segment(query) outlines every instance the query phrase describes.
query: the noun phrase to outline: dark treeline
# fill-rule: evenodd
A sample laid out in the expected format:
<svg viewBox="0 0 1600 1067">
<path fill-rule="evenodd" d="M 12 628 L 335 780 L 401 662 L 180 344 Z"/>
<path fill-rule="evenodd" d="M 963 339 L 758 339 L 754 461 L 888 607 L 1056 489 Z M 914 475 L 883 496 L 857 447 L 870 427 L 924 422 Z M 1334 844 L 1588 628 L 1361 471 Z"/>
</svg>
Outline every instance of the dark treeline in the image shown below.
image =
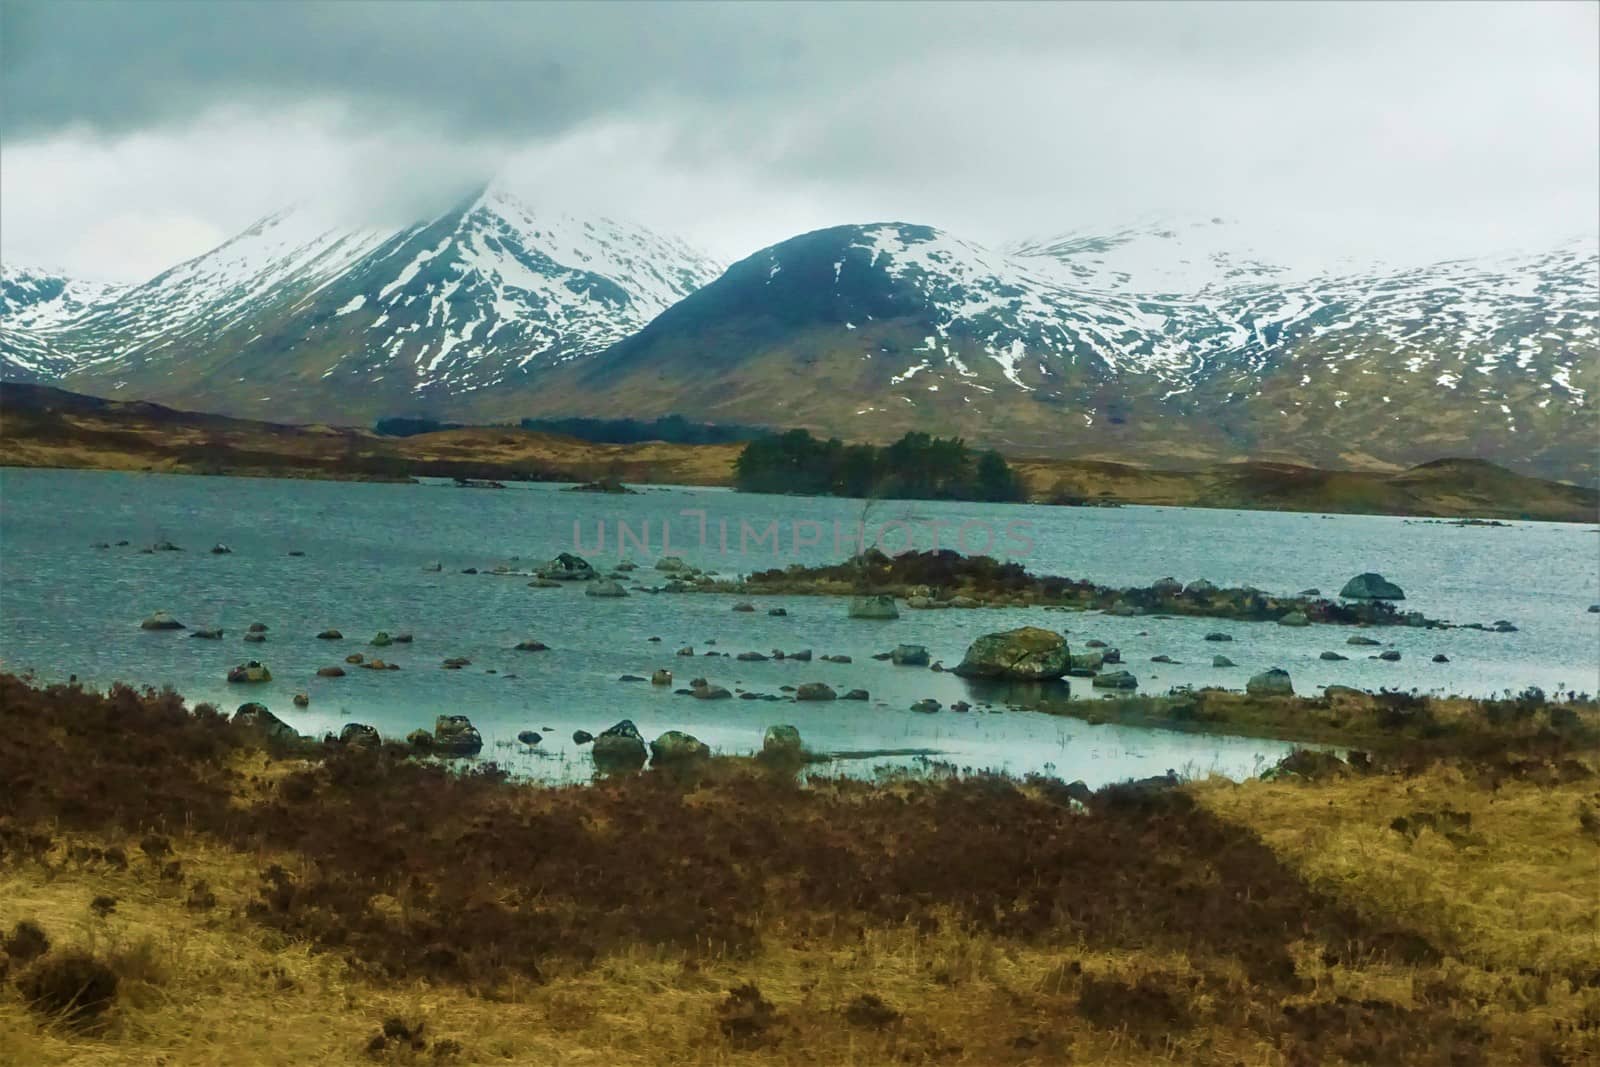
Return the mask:
<svg viewBox="0 0 1600 1067">
<path fill-rule="evenodd" d="M 1025 485 L 997 451 L 974 452 L 961 438 L 944 439 L 912 431 L 890 446 L 846 445 L 837 439 L 819 440 L 803 429 L 752 440 L 735 463 L 735 487 L 743 491 L 905 499 L 948 499 L 994 501 L 1018 501 L 1026 499 Z"/>
<path fill-rule="evenodd" d="M 648 421 L 625 418 L 606 419 L 583 417 L 522 419 L 520 425 L 523 429 L 567 436 L 594 443 L 627 444 L 655 441 L 677 444 L 726 444 L 752 440 L 771 432 L 766 428 L 735 424 L 718 424 L 693 422 L 680 415 L 669 415 Z"/>
<path fill-rule="evenodd" d="M 630 444 L 655 441 L 677 444 L 726 444 L 752 440 L 771 432 L 766 428 L 736 424 L 696 423 L 680 415 L 669 415 L 652 419 L 571 417 L 553 418 L 524 418 L 517 424 L 524 430 L 570 437 L 593 443 L 610 444 Z M 465 428 L 465 424 L 441 421 L 423 417 L 394 416 L 377 419 L 374 431 L 383 436 L 405 437 L 440 431 Z"/>
</svg>

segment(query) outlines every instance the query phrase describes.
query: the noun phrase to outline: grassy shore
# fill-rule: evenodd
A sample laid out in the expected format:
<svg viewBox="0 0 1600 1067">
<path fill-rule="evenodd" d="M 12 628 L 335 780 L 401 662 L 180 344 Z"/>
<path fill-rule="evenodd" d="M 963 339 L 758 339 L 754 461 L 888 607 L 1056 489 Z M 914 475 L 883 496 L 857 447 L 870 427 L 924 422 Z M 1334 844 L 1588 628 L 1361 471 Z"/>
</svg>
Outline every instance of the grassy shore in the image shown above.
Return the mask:
<svg viewBox="0 0 1600 1067">
<path fill-rule="evenodd" d="M 93 398 L 42 386 L 0 383 L 0 465 L 342 480 L 404 480 L 417 475 L 505 480 L 588 481 L 605 478 L 645 484 L 731 485 L 741 444 L 683 445 L 654 442 L 625 445 L 598 444 L 510 427 L 476 427 L 388 438 L 353 427 L 285 425 L 175 410 L 154 404 Z M 1443 460 L 1406 470 L 1329 471 L 1292 463 L 1236 462 L 1185 470 L 1156 469 L 1095 459 L 1011 458 L 1033 501 L 1046 503 L 1129 504 L 1348 513 L 1594 522 L 1600 513 L 1600 493 L 1593 488 L 1522 476 L 1479 460 Z"/>
<path fill-rule="evenodd" d="M 1267 781 L 1105 788 L 1081 803 L 1051 779 L 952 778 L 798 781 L 787 771 L 734 759 L 556 789 L 516 784 L 487 766 L 465 773 L 410 759 L 402 749 L 274 751 L 207 708 L 187 709 L 175 695 L 119 689 L 106 695 L 0 676 L 0 970 L 0 1062 L 38 1064 L 558 1063 L 563 1064 L 1502 1064 L 1581 1064 L 1600 1054 L 1600 817 L 1593 707 L 1466 708 L 1455 732 L 1405 725 L 1365 762 L 1303 758 Z"/>
</svg>

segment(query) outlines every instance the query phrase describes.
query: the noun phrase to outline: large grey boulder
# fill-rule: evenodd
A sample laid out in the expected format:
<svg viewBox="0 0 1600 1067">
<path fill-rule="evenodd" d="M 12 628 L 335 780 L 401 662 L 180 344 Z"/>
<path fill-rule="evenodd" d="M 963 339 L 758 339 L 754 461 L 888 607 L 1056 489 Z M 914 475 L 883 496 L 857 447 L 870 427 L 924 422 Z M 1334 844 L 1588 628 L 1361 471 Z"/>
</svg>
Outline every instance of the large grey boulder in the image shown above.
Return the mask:
<svg viewBox="0 0 1600 1067">
<path fill-rule="evenodd" d="M 381 745 L 381 738 L 377 730 L 370 725 L 352 722 L 343 726 L 338 737 L 339 742 L 344 745 L 367 749 L 378 749 Z"/>
<path fill-rule="evenodd" d="M 803 745 L 800 733 L 795 726 L 786 724 L 770 725 L 765 732 L 763 740 L 762 755 L 770 759 L 797 760 L 803 756 Z"/>
<path fill-rule="evenodd" d="M 236 727 L 257 732 L 268 741 L 289 742 L 300 740 L 300 734 L 272 713 L 264 704 L 251 702 L 240 705 L 231 720 Z"/>
<path fill-rule="evenodd" d="M 622 720 L 593 739 L 591 751 L 596 767 L 603 771 L 617 771 L 636 770 L 644 766 L 647 756 L 645 743 L 631 720 Z"/>
<path fill-rule="evenodd" d="M 264 683 L 272 681 L 270 671 L 261 663 L 253 660 L 229 669 L 227 676 L 227 682 L 236 684 L 247 683 Z"/>
<path fill-rule="evenodd" d="M 621 584 L 613 580 L 608 579 L 595 582 L 589 585 L 585 590 L 586 595 L 592 597 L 605 597 L 612 598 L 629 596 L 627 592 Z"/>
<path fill-rule="evenodd" d="M 831 701 L 836 699 L 836 693 L 830 686 L 820 682 L 801 683 L 796 692 L 795 699 L 799 701 Z"/>
<path fill-rule="evenodd" d="M 887 595 L 853 596 L 848 605 L 848 614 L 849 618 L 874 619 L 898 619 L 899 613 L 893 597 Z"/>
<path fill-rule="evenodd" d="M 672 730 L 664 733 L 650 744 L 652 765 L 679 764 L 696 762 L 709 758 L 711 754 L 709 747 L 694 736 L 680 731 Z"/>
<path fill-rule="evenodd" d="M 451 756 L 472 756 L 478 754 L 483 745 L 481 734 L 465 715 L 441 715 L 436 718 L 434 733 L 434 750 L 442 755 Z"/>
<path fill-rule="evenodd" d="M 596 578 L 596 572 L 589 562 L 582 557 L 571 553 L 563 552 L 536 570 L 536 575 L 541 579 L 560 581 L 586 581 Z"/>
<path fill-rule="evenodd" d="M 183 624 L 164 611 L 158 611 L 143 620 L 140 625 L 143 630 L 157 631 L 170 630 L 180 630 L 186 628 Z"/>
<path fill-rule="evenodd" d="M 1060 678 L 1074 666 L 1065 636 L 1042 628 L 1029 626 L 981 636 L 970 646 L 961 662 L 953 671 L 960 676 L 1038 681 Z"/>
<path fill-rule="evenodd" d="M 1288 627 L 1306 627 L 1310 625 L 1310 621 L 1307 615 L 1302 611 L 1297 610 L 1288 613 L 1278 619 L 1278 625 Z"/>
<path fill-rule="evenodd" d="M 1247 682 L 1246 688 L 1247 694 L 1261 696 L 1294 696 L 1291 678 L 1287 671 L 1280 668 L 1273 668 L 1251 677 Z"/>
<path fill-rule="evenodd" d="M 1399 586 L 1386 580 L 1382 575 L 1372 572 L 1367 572 L 1351 578 L 1340 591 L 1340 597 L 1351 599 L 1370 599 L 1401 600 L 1405 599 L 1405 595 Z"/>
</svg>

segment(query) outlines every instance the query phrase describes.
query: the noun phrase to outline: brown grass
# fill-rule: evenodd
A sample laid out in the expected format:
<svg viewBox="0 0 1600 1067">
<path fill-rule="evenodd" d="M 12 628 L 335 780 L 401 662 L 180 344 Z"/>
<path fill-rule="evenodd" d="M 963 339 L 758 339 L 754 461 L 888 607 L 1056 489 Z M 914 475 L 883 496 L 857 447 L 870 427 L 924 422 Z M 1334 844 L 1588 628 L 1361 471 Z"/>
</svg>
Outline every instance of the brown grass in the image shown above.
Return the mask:
<svg viewBox="0 0 1600 1067">
<path fill-rule="evenodd" d="M 1569 781 L 1513 772 L 1494 783 L 1468 765 L 1246 783 L 1206 782 L 1171 791 L 1101 790 L 1083 812 L 1058 783 L 988 778 L 799 783 L 747 761 L 718 761 L 690 776 L 654 772 L 559 790 L 518 785 L 490 770 L 454 775 L 387 751 L 268 754 L 206 714 L 183 720 L 172 696 L 48 689 L 0 676 L 0 777 L 34 764 L 28 789 L 0 792 L 0 932 L 32 920 L 52 942 L 44 961 L 80 951 L 118 975 L 116 1002 L 91 1031 L 28 1006 L 25 983 L 0 984 L 0 1063 L 494 1063 L 715 1064 L 1580 1063 L 1600 1052 L 1600 974 L 1594 882 L 1600 848 L 1582 820 L 1597 801 L 1592 752 L 1572 753 Z"/>
</svg>

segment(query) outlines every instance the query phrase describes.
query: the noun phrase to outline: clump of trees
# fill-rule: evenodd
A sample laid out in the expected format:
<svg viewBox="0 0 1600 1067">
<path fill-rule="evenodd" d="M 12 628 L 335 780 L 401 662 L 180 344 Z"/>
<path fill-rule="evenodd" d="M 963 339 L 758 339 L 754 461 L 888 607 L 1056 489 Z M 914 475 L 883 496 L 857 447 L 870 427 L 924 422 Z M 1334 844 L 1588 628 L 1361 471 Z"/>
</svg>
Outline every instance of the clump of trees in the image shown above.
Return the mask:
<svg viewBox="0 0 1600 1067">
<path fill-rule="evenodd" d="M 943 499 L 1005 502 L 1026 500 L 1025 484 L 997 451 L 974 451 L 959 436 L 946 439 L 912 431 L 891 445 L 845 444 L 836 438 L 821 440 L 804 430 L 793 430 L 750 441 L 735 463 L 735 486 L 742 491 L 900 499 Z"/>
</svg>

